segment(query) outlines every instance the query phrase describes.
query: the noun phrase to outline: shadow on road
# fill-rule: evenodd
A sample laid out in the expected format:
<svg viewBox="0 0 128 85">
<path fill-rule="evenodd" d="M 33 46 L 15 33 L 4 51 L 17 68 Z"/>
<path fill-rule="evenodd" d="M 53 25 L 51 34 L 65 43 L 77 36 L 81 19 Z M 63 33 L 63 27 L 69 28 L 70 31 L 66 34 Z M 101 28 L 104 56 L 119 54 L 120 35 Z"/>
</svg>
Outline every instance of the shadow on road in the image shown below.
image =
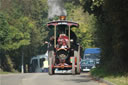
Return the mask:
<svg viewBox="0 0 128 85">
<path fill-rule="evenodd" d="M 73 81 L 77 83 L 86 82 L 88 82 L 92 80 L 90 79 L 73 79 L 69 81 Z"/>
<path fill-rule="evenodd" d="M 72 75 L 72 73 L 56 73 L 53 75 Z"/>
<path fill-rule="evenodd" d="M 93 81 L 93 80 L 90 75 L 89 73 L 82 73 L 79 75 L 71 75 L 74 76 L 72 79 L 68 80 L 68 79 L 64 81 L 72 81 L 76 83 L 80 83 L 84 82 L 82 83 L 87 82 Z"/>
</svg>

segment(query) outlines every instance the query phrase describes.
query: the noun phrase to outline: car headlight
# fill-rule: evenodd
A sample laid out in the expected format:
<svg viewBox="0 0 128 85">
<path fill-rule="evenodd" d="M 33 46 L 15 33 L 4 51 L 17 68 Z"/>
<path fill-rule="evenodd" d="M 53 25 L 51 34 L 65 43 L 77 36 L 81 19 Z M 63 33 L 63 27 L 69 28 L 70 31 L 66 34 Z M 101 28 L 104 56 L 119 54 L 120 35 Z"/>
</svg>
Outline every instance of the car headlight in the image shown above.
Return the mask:
<svg viewBox="0 0 128 85">
<path fill-rule="evenodd" d="M 94 66 L 96 65 L 92 66 L 92 68 L 97 68 Z"/>
</svg>

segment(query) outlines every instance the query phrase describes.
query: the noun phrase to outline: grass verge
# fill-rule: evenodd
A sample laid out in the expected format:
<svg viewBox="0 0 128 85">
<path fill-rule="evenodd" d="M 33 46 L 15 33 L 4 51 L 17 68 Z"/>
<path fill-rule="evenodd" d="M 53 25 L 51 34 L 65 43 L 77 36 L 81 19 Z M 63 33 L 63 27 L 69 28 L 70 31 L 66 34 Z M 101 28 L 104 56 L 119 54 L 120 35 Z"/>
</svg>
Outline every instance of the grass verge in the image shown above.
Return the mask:
<svg viewBox="0 0 128 85">
<path fill-rule="evenodd" d="M 0 71 L 0 74 L 5 74 L 16 73 L 20 73 L 16 71 L 17 72 L 8 72 Z"/>
<path fill-rule="evenodd" d="M 116 74 L 109 72 L 108 72 L 105 70 L 101 68 L 96 68 L 91 70 L 91 75 L 101 78 L 103 78 L 103 79 L 111 82 L 117 85 L 128 85 L 128 76 L 126 76 L 126 73 L 120 73 Z"/>
</svg>

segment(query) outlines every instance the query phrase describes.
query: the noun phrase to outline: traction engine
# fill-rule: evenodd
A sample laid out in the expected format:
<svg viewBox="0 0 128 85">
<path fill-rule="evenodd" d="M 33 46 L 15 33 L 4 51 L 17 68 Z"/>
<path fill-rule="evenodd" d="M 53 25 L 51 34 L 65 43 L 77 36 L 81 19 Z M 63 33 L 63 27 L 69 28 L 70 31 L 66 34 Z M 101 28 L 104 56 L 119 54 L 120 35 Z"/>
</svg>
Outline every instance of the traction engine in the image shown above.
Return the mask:
<svg viewBox="0 0 128 85">
<path fill-rule="evenodd" d="M 49 71 L 49 75 L 51 75 L 55 73 L 55 69 L 62 70 L 72 70 L 72 74 L 80 74 L 80 46 L 77 42 L 76 44 L 76 36 L 75 34 L 71 29 L 75 27 L 78 28 L 79 26 L 79 24 L 77 23 L 65 20 L 66 16 L 60 16 L 60 20 L 54 21 L 52 21 L 47 24 L 48 28 L 53 29 L 54 29 L 54 35 L 51 37 L 50 42 L 48 48 L 48 57 Z"/>
</svg>

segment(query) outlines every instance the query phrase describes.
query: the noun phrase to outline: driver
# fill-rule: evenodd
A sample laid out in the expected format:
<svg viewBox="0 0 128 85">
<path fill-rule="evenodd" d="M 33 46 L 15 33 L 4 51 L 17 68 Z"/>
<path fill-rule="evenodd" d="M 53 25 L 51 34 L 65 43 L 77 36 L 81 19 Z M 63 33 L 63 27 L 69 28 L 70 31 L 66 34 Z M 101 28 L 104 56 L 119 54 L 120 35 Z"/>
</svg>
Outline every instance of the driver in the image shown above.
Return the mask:
<svg viewBox="0 0 128 85">
<path fill-rule="evenodd" d="M 59 47 L 63 48 L 67 48 L 68 47 L 68 43 L 69 39 L 66 35 L 67 34 L 60 34 L 58 40 L 57 39 Z"/>
</svg>

